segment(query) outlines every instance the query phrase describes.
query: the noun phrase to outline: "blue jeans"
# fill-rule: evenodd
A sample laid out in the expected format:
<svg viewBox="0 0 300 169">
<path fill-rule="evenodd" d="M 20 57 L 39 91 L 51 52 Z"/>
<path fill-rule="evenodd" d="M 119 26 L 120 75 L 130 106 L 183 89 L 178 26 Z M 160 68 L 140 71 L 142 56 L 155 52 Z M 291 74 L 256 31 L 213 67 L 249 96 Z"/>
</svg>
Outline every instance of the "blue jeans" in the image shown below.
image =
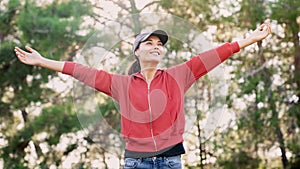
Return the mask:
<svg viewBox="0 0 300 169">
<path fill-rule="evenodd" d="M 166 157 L 159 157 L 141 158 L 125 158 L 125 164 L 124 169 L 182 169 L 181 162 L 181 157 L 179 154 L 178 156 Z"/>
</svg>

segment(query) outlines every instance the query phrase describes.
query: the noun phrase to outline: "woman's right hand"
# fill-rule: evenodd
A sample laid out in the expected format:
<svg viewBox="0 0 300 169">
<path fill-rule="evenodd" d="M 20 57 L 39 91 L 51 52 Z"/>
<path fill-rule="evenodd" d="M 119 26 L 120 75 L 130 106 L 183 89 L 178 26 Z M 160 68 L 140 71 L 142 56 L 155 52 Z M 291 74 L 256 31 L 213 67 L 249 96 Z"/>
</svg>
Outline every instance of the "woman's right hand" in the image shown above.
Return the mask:
<svg viewBox="0 0 300 169">
<path fill-rule="evenodd" d="M 64 62 L 62 61 L 57 61 L 49 59 L 46 58 L 41 56 L 37 51 L 28 46 L 25 47 L 27 51 L 25 51 L 17 47 L 14 49 L 17 56 L 20 61 L 25 64 L 29 65 L 33 65 L 43 67 L 52 70 L 60 72 L 62 72 L 64 66 Z"/>
<path fill-rule="evenodd" d="M 25 51 L 19 48 L 20 47 L 15 47 L 14 52 L 15 50 L 15 53 L 20 61 L 25 64 L 30 65 L 41 66 L 41 62 L 43 58 L 37 51 L 28 46 L 26 46 L 27 51 Z"/>
</svg>

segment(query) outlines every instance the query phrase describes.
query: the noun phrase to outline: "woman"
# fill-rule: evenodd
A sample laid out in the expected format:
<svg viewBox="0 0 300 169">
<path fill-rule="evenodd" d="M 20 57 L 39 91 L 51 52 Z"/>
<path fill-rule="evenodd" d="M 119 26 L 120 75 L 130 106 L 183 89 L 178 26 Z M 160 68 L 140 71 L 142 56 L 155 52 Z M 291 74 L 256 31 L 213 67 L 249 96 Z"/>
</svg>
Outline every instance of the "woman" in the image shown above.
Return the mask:
<svg viewBox="0 0 300 169">
<path fill-rule="evenodd" d="M 125 168 L 181 168 L 181 154 L 186 153 L 183 146 L 184 118 L 184 94 L 195 81 L 238 51 L 243 48 L 265 38 L 271 33 L 270 22 L 260 25 L 249 37 L 233 43 L 226 43 L 214 49 L 199 54 L 186 62 L 164 70 L 156 68 L 164 55 L 164 46 L 168 40 L 167 32 L 160 30 L 148 33 L 140 34 L 136 37 L 133 47 L 133 51 L 137 61 L 131 66 L 130 75 L 122 75 L 112 74 L 102 70 L 98 70 L 72 62 L 55 61 L 43 57 L 35 50 L 26 45 L 27 52 L 17 47 L 15 48 L 15 52 L 20 61 L 26 64 L 39 66 L 70 75 L 97 90 L 106 94 L 116 100 L 120 105 L 122 128 L 121 133 L 126 143 L 125 154 Z"/>
</svg>

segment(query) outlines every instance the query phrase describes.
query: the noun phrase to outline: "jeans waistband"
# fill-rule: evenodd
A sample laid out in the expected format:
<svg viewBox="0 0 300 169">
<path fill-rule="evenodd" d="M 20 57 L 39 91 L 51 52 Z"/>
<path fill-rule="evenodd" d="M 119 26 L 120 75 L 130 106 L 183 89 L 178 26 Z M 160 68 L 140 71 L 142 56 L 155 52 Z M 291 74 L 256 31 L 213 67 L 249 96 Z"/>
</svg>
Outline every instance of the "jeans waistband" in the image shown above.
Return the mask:
<svg viewBox="0 0 300 169">
<path fill-rule="evenodd" d="M 177 158 L 181 158 L 181 155 L 177 155 L 173 156 L 157 156 L 149 157 L 141 158 L 137 158 L 135 159 L 139 159 L 143 161 L 150 161 L 159 160 L 163 160 Z"/>
</svg>

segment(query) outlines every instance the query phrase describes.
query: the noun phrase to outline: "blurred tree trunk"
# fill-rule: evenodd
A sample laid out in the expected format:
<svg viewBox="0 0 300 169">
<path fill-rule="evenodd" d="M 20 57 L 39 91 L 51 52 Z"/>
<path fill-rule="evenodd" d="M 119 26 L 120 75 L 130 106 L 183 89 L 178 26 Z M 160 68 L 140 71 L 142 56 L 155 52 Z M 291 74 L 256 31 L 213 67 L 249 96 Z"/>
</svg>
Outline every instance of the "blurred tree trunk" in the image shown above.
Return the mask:
<svg viewBox="0 0 300 169">
<path fill-rule="evenodd" d="M 135 0 L 130 0 L 130 4 L 131 8 L 130 13 L 132 17 L 134 25 L 133 30 L 135 34 L 137 34 L 141 32 L 142 28 L 140 20 L 140 13 L 139 15 L 140 11 L 137 9 L 136 5 Z"/>
<path fill-rule="evenodd" d="M 295 47 L 294 60 L 295 69 L 294 73 L 295 81 L 297 85 L 297 88 L 300 89 L 300 43 L 299 39 L 300 39 L 299 35 L 300 23 L 299 24 L 299 29 L 294 29 L 292 35 L 293 33 L 294 38 L 293 42 Z M 297 95 L 299 99 L 300 97 L 300 90 L 298 90 Z M 299 17 L 300 19 L 300 14 Z M 296 25 L 295 27 L 297 28 Z M 299 118 L 298 120 L 300 120 Z"/>
</svg>

